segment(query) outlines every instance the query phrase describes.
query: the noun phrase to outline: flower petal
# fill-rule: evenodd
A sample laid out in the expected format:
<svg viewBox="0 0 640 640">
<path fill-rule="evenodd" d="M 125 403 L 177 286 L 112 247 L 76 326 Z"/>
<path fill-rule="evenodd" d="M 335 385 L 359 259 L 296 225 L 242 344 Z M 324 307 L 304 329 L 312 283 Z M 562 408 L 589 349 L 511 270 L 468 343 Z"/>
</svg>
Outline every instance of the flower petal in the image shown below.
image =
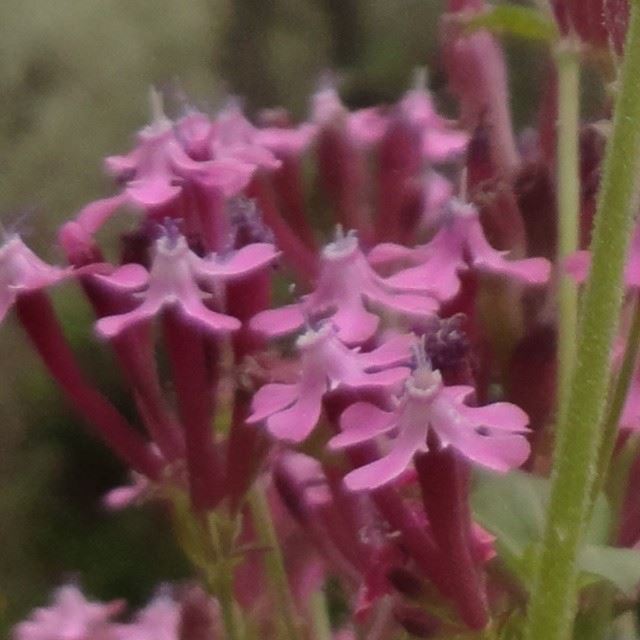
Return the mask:
<svg viewBox="0 0 640 640">
<path fill-rule="evenodd" d="M 292 406 L 267 418 L 267 426 L 270 433 L 276 438 L 295 443 L 301 442 L 306 439 L 318 422 L 322 408 L 322 398 L 327 386 L 319 381 L 312 385 L 301 385 L 300 393 Z"/>
<path fill-rule="evenodd" d="M 96 275 L 95 277 L 106 284 L 115 288 L 123 290 L 134 290 L 142 288 L 148 284 L 149 278 L 149 274 L 145 268 L 137 264 L 129 264 L 119 267 L 110 274 L 106 275 Z"/>
<path fill-rule="evenodd" d="M 265 267 L 276 259 L 279 254 L 273 245 L 269 243 L 254 243 L 245 246 L 236 251 L 227 259 L 215 255 L 199 262 L 198 271 L 203 274 L 211 277 L 232 278 L 238 278 Z"/>
<path fill-rule="evenodd" d="M 329 449 L 339 449 L 352 446 L 372 439 L 392 429 L 396 423 L 396 418 L 393 412 L 386 412 L 369 403 L 359 402 L 347 408 L 341 415 L 340 422 L 342 432 L 332 438 L 328 443 Z"/>
<path fill-rule="evenodd" d="M 292 304 L 276 309 L 267 310 L 259 313 L 252 318 L 250 322 L 250 328 L 254 331 L 272 337 L 282 336 L 298 330 L 305 324 L 305 318 L 300 304 Z"/>
<path fill-rule="evenodd" d="M 252 411 L 251 415 L 247 418 L 246 423 L 253 424 L 259 422 L 275 413 L 284 409 L 290 406 L 294 403 L 299 392 L 298 384 L 289 384 L 273 383 L 265 385 L 259 389 L 253 398 L 251 406 Z"/>
</svg>

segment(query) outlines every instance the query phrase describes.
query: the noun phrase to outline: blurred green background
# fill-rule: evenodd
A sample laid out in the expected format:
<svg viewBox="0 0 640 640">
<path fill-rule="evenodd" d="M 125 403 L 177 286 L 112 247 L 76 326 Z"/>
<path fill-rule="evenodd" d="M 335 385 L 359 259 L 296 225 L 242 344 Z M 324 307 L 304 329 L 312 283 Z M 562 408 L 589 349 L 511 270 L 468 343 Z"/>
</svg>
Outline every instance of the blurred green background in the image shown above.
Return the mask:
<svg viewBox="0 0 640 640">
<path fill-rule="evenodd" d="M 229 92 L 243 96 L 249 113 L 261 107 L 283 105 L 304 118 L 309 95 L 323 69 L 335 69 L 342 75 L 342 94 L 352 107 L 396 99 L 407 86 L 413 67 L 428 64 L 432 87 L 440 93 L 445 80 L 438 61 L 437 16 L 441 8 L 435 0 L 151 0 L 4 0 L 0 5 L 0 215 L 5 226 L 16 228 L 50 260 L 61 259 L 53 247 L 56 227 L 88 200 L 112 193 L 100 166 L 104 155 L 126 150 L 136 129 L 146 123 L 148 86 L 182 86 L 196 105 L 213 110 Z M 123 470 L 77 421 L 26 346 L 11 318 L 2 325 L 0 340 L 0 635 L 30 608 L 45 601 L 51 588 L 68 578 L 78 577 L 92 595 L 102 598 L 126 597 L 134 605 L 147 598 L 158 581 L 183 577 L 187 571 L 159 514 L 146 508 L 108 516 L 99 504 L 103 492 L 127 479 Z M 54 296 L 70 337 L 89 371 L 126 412 L 129 400 L 118 384 L 109 355 L 91 336 L 90 315 L 73 286 L 59 289 Z M 520 96 L 519 121 L 527 120 L 534 69 L 527 63 L 527 73 L 513 75 L 514 93 Z M 527 54 L 521 45 L 512 50 L 516 58 Z"/>
</svg>

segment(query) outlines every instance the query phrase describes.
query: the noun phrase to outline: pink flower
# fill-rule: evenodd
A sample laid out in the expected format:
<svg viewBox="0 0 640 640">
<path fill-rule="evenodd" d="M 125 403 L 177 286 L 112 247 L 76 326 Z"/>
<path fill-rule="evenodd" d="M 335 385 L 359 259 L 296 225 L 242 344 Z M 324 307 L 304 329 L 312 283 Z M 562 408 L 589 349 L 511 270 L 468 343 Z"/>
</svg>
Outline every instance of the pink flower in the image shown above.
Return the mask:
<svg viewBox="0 0 640 640">
<path fill-rule="evenodd" d="M 341 416 L 342 432 L 328 442 L 331 449 L 341 449 L 369 441 L 385 434 L 393 434 L 389 453 L 382 458 L 353 471 L 344 477 L 348 488 L 354 491 L 377 488 L 395 479 L 407 469 L 416 453 L 428 451 L 427 437 L 431 429 L 444 447 L 452 446 L 471 461 L 497 471 L 505 471 L 520 466 L 528 458 L 530 447 L 524 435 L 529 418 L 521 409 L 511 403 L 501 402 L 483 407 L 469 407 L 463 401 L 475 391 L 471 386 L 444 386 L 439 371 L 433 371 L 426 363 L 422 363 L 407 381 L 404 394 L 393 411 L 385 411 L 369 403 L 359 402 L 350 406 Z"/>
<path fill-rule="evenodd" d="M 181 640 L 179 635 L 181 615 L 181 606 L 171 596 L 164 594 L 160 594 L 149 603 L 145 608 L 138 612 L 133 623 L 118 625 L 114 636 L 115 640 Z"/>
<path fill-rule="evenodd" d="M 303 326 L 306 318 L 327 318 L 336 328 L 339 339 L 350 345 L 363 343 L 376 333 L 380 320 L 378 314 L 369 310 L 369 306 L 412 318 L 422 318 L 432 315 L 437 311 L 438 303 L 427 295 L 411 293 L 407 287 L 389 285 L 390 280 L 378 276 L 369 265 L 358 244 L 357 237 L 353 234 L 341 236 L 325 247 L 322 253 L 321 271 L 315 291 L 302 299 L 300 303 L 258 313 L 252 320 L 250 326 L 255 330 L 268 336 L 280 336 L 296 330 Z"/>
<path fill-rule="evenodd" d="M 336 127 L 344 130 L 348 138 L 355 146 L 365 149 L 377 144 L 382 138 L 388 125 L 388 120 L 380 108 L 374 107 L 362 109 L 350 112 L 342 102 L 334 85 L 330 82 L 325 82 L 312 97 L 311 108 L 311 121 L 322 128 Z"/>
<path fill-rule="evenodd" d="M 505 259 L 508 252 L 494 249 L 485 237 L 477 209 L 473 206 L 454 199 L 450 203 L 450 210 L 439 230 L 430 242 L 412 249 L 389 243 L 377 245 L 367 257 L 372 264 L 380 265 L 395 261 L 407 261 L 418 266 L 403 270 L 385 280 L 389 286 L 432 295 L 442 302 L 448 300 L 456 295 L 460 287 L 460 273 L 470 269 L 485 273 L 509 277 L 530 285 L 544 284 L 550 276 L 550 264 L 545 258 L 532 258 L 513 260 Z"/>
<path fill-rule="evenodd" d="M 328 323 L 317 331 L 309 330 L 297 339 L 296 345 L 300 353 L 300 371 L 298 381 L 292 384 L 268 384 L 262 387 L 253 398 L 252 413 L 246 422 L 255 423 L 265 421 L 269 432 L 277 438 L 292 442 L 301 442 L 309 435 L 320 419 L 323 398 L 326 393 L 337 388 L 375 388 L 390 390 L 397 386 L 409 374 L 406 366 L 393 366 L 406 362 L 409 356 L 410 336 L 403 336 L 390 340 L 371 352 L 365 353 L 349 349 L 338 339 L 332 326 Z"/>
<path fill-rule="evenodd" d="M 33 611 L 29 619 L 17 625 L 13 631 L 13 640 L 116 640 L 110 620 L 122 610 L 124 605 L 120 602 L 102 603 L 88 601 L 77 587 L 73 585 L 66 585 L 56 590 L 53 597 L 53 604 L 45 608 L 39 608 Z"/>
<path fill-rule="evenodd" d="M 141 130 L 138 136 L 138 146 L 126 156 L 110 156 L 106 161 L 108 172 L 126 183 L 126 193 L 130 202 L 143 208 L 156 207 L 168 203 L 180 194 L 185 183 L 191 182 L 218 189 L 227 197 L 237 195 L 248 183 L 257 165 L 234 154 L 230 149 L 219 146 L 207 158 L 195 160 L 184 149 L 196 145 L 187 139 L 185 126 L 177 130 L 181 132 L 177 137 L 172 121 L 162 119 Z"/>
<path fill-rule="evenodd" d="M 0 248 L 0 322 L 2 321 L 20 294 L 38 290 L 56 284 L 73 274 L 72 268 L 61 268 L 49 265 L 36 256 L 26 245 L 18 235 L 14 235 L 7 238 Z"/>
<path fill-rule="evenodd" d="M 136 264 L 127 264 L 117 269 L 109 276 L 96 276 L 105 283 L 121 291 L 133 293 L 143 301 L 138 307 L 127 313 L 101 318 L 97 324 L 97 331 L 105 337 L 112 337 L 132 325 L 151 318 L 160 312 L 163 307 L 177 305 L 183 315 L 206 330 L 216 333 L 234 331 L 241 326 L 240 320 L 211 310 L 203 303 L 203 299 L 211 298 L 214 293 L 202 287 L 208 284 L 215 292 L 226 280 L 237 279 L 258 269 L 263 268 L 275 259 L 277 255 L 273 245 L 261 243 L 248 245 L 226 257 L 214 254 L 208 258 L 201 258 L 190 250 L 184 237 L 167 235 L 157 240 L 154 260 L 150 272 Z"/>
<path fill-rule="evenodd" d="M 418 86 L 405 94 L 399 104 L 400 114 L 414 127 L 420 138 L 420 145 L 423 158 L 430 163 L 442 163 L 460 157 L 466 150 L 469 140 L 469 136 L 466 132 L 455 129 L 452 122 L 439 115 L 435 109 L 430 95 L 424 86 Z M 423 85 L 421 78 L 418 85 Z"/>
</svg>

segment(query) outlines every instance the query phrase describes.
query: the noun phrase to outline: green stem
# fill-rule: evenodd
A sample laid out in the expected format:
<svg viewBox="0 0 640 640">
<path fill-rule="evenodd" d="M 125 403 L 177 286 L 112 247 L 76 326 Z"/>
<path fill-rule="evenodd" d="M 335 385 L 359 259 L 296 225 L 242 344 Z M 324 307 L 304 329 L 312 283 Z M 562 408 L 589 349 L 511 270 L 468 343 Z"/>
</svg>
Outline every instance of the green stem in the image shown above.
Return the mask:
<svg viewBox="0 0 640 640">
<path fill-rule="evenodd" d="M 637 201 L 637 179 L 640 165 L 640 0 L 631 0 L 631 16 L 611 137 L 607 147 L 592 244 L 592 267 L 584 296 L 583 315 L 579 329 L 575 364 L 568 395 L 567 408 L 560 416 L 549 506 L 540 555 L 537 565 L 525 634 L 526 640 L 568 640 L 577 604 L 577 559 L 590 507 L 602 435 L 601 426 L 606 404 L 607 387 L 610 377 L 610 354 L 619 318 L 623 298 L 622 277 Z"/>
<path fill-rule="evenodd" d="M 640 352 L 640 300 L 636 294 L 633 304 L 631 325 L 626 344 L 626 348 L 621 367 L 616 379 L 614 388 L 605 418 L 603 439 L 600 452 L 598 471 L 594 493 L 594 499 L 603 487 L 607 476 L 607 472 L 617 439 L 620 418 L 621 418 Z"/>
<path fill-rule="evenodd" d="M 234 571 L 232 552 L 232 540 L 227 540 L 225 533 L 219 526 L 220 522 L 213 516 L 209 518 L 204 515 L 201 520 L 204 537 L 204 548 L 207 559 L 206 568 L 206 575 L 209 588 L 218 600 L 222 614 L 223 623 L 225 630 L 225 637 L 229 640 L 242 640 L 243 636 L 237 615 L 233 581 Z"/>
<path fill-rule="evenodd" d="M 311 616 L 313 623 L 313 636 L 314 640 L 331 640 L 332 636 L 331 625 L 328 610 L 326 597 L 323 589 L 317 591 L 312 595 L 310 604 Z"/>
<path fill-rule="evenodd" d="M 258 483 L 250 495 L 251 512 L 259 540 L 267 549 L 264 558 L 266 572 L 273 589 L 276 600 L 277 611 L 281 614 L 284 637 L 287 640 L 302 640 L 302 635 L 298 623 L 298 615 L 290 589 L 282 553 L 265 495 Z"/>
<path fill-rule="evenodd" d="M 575 253 L 578 248 L 580 196 L 579 153 L 579 109 L 580 87 L 580 62 L 576 43 L 570 40 L 564 40 L 559 43 L 556 53 L 556 63 L 558 86 L 557 159 L 558 234 L 557 262 L 559 267 L 558 282 L 558 397 L 559 415 L 566 409 L 568 388 L 575 359 L 578 291 L 575 281 L 566 274 L 563 266 L 567 257 Z"/>
</svg>

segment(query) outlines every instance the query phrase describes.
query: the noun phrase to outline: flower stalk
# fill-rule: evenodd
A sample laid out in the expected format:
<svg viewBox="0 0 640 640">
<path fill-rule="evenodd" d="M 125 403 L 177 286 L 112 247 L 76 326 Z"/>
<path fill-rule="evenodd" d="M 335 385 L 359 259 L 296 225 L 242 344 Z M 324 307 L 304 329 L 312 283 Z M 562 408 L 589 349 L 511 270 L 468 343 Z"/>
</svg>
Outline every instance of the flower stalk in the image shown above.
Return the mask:
<svg viewBox="0 0 640 640">
<path fill-rule="evenodd" d="M 592 244 L 593 262 L 584 297 L 576 351 L 576 364 L 571 378 L 566 409 L 560 417 L 549 507 L 525 630 L 525 639 L 566 640 L 570 634 L 577 603 L 578 575 L 577 561 L 591 504 L 593 487 L 596 480 L 598 456 L 603 435 L 602 427 L 611 368 L 610 355 L 620 314 L 623 294 L 622 282 L 624 265 L 637 203 L 638 173 L 640 166 L 640 80 L 637 73 L 640 62 L 640 2 L 634 0 L 614 117 L 612 134 L 607 148 Z"/>
<path fill-rule="evenodd" d="M 578 298 L 577 283 L 565 273 L 563 266 L 566 259 L 578 250 L 580 197 L 579 152 L 578 144 L 579 132 L 580 66 L 576 42 L 566 39 L 559 43 L 556 53 L 556 61 L 558 97 L 557 149 L 558 237 L 557 256 L 559 269 L 558 278 L 558 399 L 559 415 L 566 407 L 568 387 L 575 359 Z"/>
</svg>

